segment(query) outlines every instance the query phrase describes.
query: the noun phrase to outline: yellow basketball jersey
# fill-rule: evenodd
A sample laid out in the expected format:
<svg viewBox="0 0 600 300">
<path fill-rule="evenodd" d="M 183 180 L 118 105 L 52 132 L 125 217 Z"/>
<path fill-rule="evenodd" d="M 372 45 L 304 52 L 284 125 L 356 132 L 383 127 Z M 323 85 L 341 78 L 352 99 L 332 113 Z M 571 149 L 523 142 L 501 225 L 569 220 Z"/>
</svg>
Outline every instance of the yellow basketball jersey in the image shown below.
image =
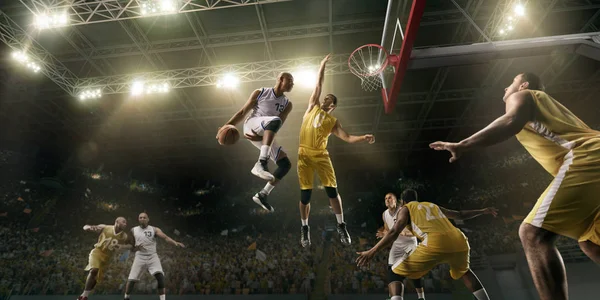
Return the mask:
<svg viewBox="0 0 600 300">
<path fill-rule="evenodd" d="M 313 150 L 326 150 L 329 134 L 330 136 L 332 130 L 336 123 L 337 119 L 326 112 L 316 105 L 305 115 L 301 126 L 299 143 L 300 147 L 307 148 Z"/>
<path fill-rule="evenodd" d="M 444 252 L 457 252 L 470 250 L 463 233 L 454 226 L 442 212 L 439 207 L 435 204 L 427 202 L 419 202 L 413 201 L 404 205 L 409 209 L 410 221 L 409 228 L 416 237 L 420 240 L 422 245 L 433 251 Z"/>
<path fill-rule="evenodd" d="M 600 152 L 596 152 L 600 147 L 600 132 L 591 129 L 564 106 L 543 91 L 537 91 L 530 91 L 534 101 L 535 107 L 535 121 L 528 123 L 516 136 L 518 140 L 532 156 L 535 160 L 539 162 L 546 171 L 555 176 L 563 162 L 565 155 L 572 149 L 575 153 L 575 157 L 581 157 L 575 161 L 577 166 L 592 165 L 596 166 L 600 159 Z"/>
<path fill-rule="evenodd" d="M 123 230 L 117 234 L 115 230 L 114 226 L 106 226 L 101 232 L 98 239 L 98 242 L 94 245 L 95 249 L 99 250 L 105 254 L 110 254 L 114 253 L 115 249 L 115 245 L 125 243 L 127 240 L 127 235 Z"/>
</svg>

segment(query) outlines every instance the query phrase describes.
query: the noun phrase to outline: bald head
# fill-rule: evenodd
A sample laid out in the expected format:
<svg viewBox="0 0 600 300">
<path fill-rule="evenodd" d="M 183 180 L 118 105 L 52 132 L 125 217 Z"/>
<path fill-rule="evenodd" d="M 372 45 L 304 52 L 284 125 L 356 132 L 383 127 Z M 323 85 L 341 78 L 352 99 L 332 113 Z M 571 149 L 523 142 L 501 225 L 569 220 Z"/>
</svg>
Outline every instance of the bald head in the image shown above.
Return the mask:
<svg viewBox="0 0 600 300">
<path fill-rule="evenodd" d="M 294 79 L 291 73 L 287 72 L 283 72 L 278 75 L 277 79 L 276 86 L 275 85 L 276 92 L 282 92 L 282 93 L 291 91 L 294 85 Z"/>
<path fill-rule="evenodd" d="M 118 231 L 124 230 L 127 226 L 127 222 L 125 218 L 123 217 L 117 217 L 115 221 L 115 230 Z"/>
</svg>

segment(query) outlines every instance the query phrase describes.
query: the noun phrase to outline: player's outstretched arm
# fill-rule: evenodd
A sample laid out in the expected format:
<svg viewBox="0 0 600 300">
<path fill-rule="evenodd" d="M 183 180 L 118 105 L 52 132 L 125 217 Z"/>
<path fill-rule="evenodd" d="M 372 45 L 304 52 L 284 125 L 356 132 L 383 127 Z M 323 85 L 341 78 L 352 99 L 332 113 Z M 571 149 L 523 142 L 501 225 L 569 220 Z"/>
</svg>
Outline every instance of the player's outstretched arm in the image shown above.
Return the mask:
<svg viewBox="0 0 600 300">
<path fill-rule="evenodd" d="M 259 95 L 262 91 L 258 89 L 254 91 L 253 91 L 249 98 L 242 108 L 231 117 L 231 119 L 224 125 L 231 125 L 235 126 L 245 118 L 245 117 L 250 111 L 257 103 L 257 99 Z"/>
<path fill-rule="evenodd" d="M 317 84 L 310 98 L 309 99 L 309 105 L 307 111 L 307 112 L 311 111 L 314 106 L 316 106 L 320 105 L 320 101 L 319 101 L 322 90 L 322 86 L 324 81 L 325 71 L 327 62 L 331 59 L 331 54 L 329 54 L 321 61 L 320 68 L 318 73 L 318 77 Z"/>
<path fill-rule="evenodd" d="M 360 136 L 356 136 L 348 134 L 343 128 L 338 120 L 334 126 L 332 130 L 332 133 L 342 140 L 348 143 L 367 142 L 372 145 L 375 141 L 375 137 L 371 134 L 367 134 Z"/>
<path fill-rule="evenodd" d="M 356 253 L 360 255 L 356 260 L 357 266 L 362 266 L 367 265 L 374 255 L 380 250 L 386 247 L 395 241 L 406 226 L 410 218 L 408 210 L 406 207 L 402 207 L 397 214 L 397 220 L 393 227 L 389 231 L 374 247 L 367 251 L 361 252 Z"/>
<path fill-rule="evenodd" d="M 496 208 L 492 207 L 476 210 L 467 210 L 457 211 L 448 209 L 441 207 L 439 207 L 442 212 L 446 217 L 450 219 L 461 220 L 465 220 L 470 219 L 486 214 L 492 214 L 495 218 L 498 214 L 498 210 Z"/>
<path fill-rule="evenodd" d="M 439 141 L 429 144 L 430 148 L 437 150 L 446 150 L 450 152 L 452 156 L 449 162 L 454 162 L 460 157 L 463 152 L 469 151 L 477 148 L 490 146 L 501 142 L 519 133 L 528 122 L 534 120 L 534 106 L 533 97 L 527 89 L 513 94 L 506 99 L 505 110 L 505 114 L 494 121 L 483 129 L 458 143 L 452 143 Z"/>
<path fill-rule="evenodd" d="M 108 225 L 102 224 L 98 224 L 100 225 L 87 225 L 83 226 L 83 230 L 88 231 L 96 232 L 100 232 Z"/>
<path fill-rule="evenodd" d="M 156 234 L 157 236 L 164 239 L 165 240 L 175 246 L 185 248 L 185 245 L 172 239 L 165 234 L 160 228 L 156 228 L 155 226 Z"/>
</svg>

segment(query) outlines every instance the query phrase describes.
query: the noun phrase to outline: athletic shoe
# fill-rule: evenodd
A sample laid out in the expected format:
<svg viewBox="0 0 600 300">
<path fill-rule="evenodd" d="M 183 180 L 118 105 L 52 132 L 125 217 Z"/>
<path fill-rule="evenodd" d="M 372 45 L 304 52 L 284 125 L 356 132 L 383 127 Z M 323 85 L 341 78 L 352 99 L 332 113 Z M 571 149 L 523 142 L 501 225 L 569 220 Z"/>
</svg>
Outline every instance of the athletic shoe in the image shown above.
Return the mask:
<svg viewBox="0 0 600 300">
<path fill-rule="evenodd" d="M 307 225 L 303 225 L 301 228 L 301 243 L 302 247 L 306 247 L 311 245 L 310 232 L 310 227 Z"/>
<path fill-rule="evenodd" d="M 346 222 L 345 224 L 344 222 L 337 225 L 337 231 L 339 235 L 341 243 L 345 245 L 350 245 L 351 243 L 351 239 L 348 232 L 346 226 Z"/>
<path fill-rule="evenodd" d="M 267 202 L 267 195 L 262 192 L 257 192 L 252 198 L 255 203 L 259 205 L 266 210 L 270 212 L 274 212 L 274 208 Z"/>
<path fill-rule="evenodd" d="M 269 181 L 274 180 L 274 176 L 268 171 L 267 163 L 263 163 L 259 161 L 254 165 L 254 166 L 251 171 L 252 174 L 264 180 L 265 180 Z"/>
</svg>

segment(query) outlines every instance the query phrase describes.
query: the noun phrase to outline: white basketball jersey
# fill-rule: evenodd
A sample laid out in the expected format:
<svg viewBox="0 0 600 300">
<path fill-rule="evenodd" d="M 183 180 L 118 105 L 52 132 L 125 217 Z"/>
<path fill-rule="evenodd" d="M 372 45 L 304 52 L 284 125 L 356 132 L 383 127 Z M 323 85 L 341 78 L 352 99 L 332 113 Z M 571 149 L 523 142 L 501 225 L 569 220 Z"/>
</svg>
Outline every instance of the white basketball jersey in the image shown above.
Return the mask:
<svg viewBox="0 0 600 300">
<path fill-rule="evenodd" d="M 416 237 L 410 237 L 399 235 L 397 239 L 394 241 L 393 246 L 400 246 L 404 247 L 406 245 L 416 245 L 417 241 Z M 397 208 L 397 209 L 393 216 L 388 208 L 384 213 L 384 219 L 388 229 L 391 229 L 394 225 L 397 219 L 397 213 L 400 208 Z"/>
<path fill-rule="evenodd" d="M 155 230 L 153 226 L 148 225 L 145 229 L 139 226 L 132 228 L 132 230 L 135 240 L 135 246 L 139 249 L 136 253 L 136 255 L 149 255 L 156 254 L 156 241 Z"/>
<path fill-rule="evenodd" d="M 257 98 L 257 103 L 253 110 L 248 118 L 259 117 L 279 116 L 281 112 L 283 112 L 289 103 L 289 99 L 284 95 L 276 98 L 273 88 L 262 88 Z"/>
</svg>

